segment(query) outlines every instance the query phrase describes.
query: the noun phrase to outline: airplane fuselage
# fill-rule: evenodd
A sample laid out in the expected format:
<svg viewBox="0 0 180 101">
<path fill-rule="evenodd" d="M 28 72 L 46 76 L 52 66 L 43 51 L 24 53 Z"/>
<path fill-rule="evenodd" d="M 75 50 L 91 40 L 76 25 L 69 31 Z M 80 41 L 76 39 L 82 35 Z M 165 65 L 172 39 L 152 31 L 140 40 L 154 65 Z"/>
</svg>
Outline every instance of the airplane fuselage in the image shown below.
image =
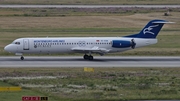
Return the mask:
<svg viewBox="0 0 180 101">
<path fill-rule="evenodd" d="M 69 38 L 21 38 L 17 39 L 11 44 L 7 46 L 7 49 L 10 45 L 11 49 L 8 50 L 13 53 L 38 53 L 36 54 L 43 53 L 72 53 L 76 51 L 72 50 L 72 49 L 77 47 L 82 48 L 91 48 L 95 47 L 102 48 L 109 50 L 109 53 L 118 52 L 120 52 L 132 49 L 131 47 L 119 48 L 112 47 L 112 41 L 115 40 L 131 41 L 131 39 L 134 39 L 136 43 L 136 47 L 135 48 L 141 47 L 157 43 L 157 39 L 150 39 L 134 38 L 116 37 L 75 37 L 71 38 L 67 37 Z M 85 52 L 81 51 L 78 53 L 87 53 Z M 19 44 L 14 44 L 17 42 L 19 42 Z"/>
</svg>

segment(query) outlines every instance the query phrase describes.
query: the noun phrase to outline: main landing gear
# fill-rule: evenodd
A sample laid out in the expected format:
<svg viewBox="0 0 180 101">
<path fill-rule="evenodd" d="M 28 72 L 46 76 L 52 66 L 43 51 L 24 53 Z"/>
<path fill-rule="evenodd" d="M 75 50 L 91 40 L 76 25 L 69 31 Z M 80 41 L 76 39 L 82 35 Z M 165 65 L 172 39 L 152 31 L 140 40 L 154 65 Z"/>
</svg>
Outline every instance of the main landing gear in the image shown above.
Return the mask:
<svg viewBox="0 0 180 101">
<path fill-rule="evenodd" d="M 24 60 L 24 57 L 22 56 L 19 58 L 22 60 Z"/>
<path fill-rule="evenodd" d="M 86 60 L 93 60 L 93 56 L 89 55 L 89 57 L 86 53 L 84 56 L 85 61 Z"/>
</svg>

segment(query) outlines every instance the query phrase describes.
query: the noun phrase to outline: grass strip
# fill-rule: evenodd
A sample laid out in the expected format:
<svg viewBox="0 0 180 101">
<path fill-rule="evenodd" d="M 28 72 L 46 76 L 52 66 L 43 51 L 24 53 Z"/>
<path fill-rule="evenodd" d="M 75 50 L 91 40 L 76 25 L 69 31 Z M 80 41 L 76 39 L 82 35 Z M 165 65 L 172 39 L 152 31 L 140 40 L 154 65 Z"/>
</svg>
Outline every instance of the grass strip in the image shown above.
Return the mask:
<svg viewBox="0 0 180 101">
<path fill-rule="evenodd" d="M 167 0 L 163 0 L 163 2 L 160 0 L 127 0 L 129 1 L 125 0 L 67 0 L 69 1 L 65 0 L 60 0 L 62 1 L 56 0 L 32 0 L 28 1 L 20 0 L 6 0 L 4 1 L 0 1 L 0 4 L 26 4 L 24 5 L 29 4 L 44 4 L 51 5 L 55 4 L 56 5 L 93 5 L 91 4 L 98 5 L 114 5 L 112 4 L 117 5 L 130 5 L 128 4 L 135 5 L 139 4 L 142 5 L 148 5 L 153 4 L 158 5 L 158 4 L 160 5 L 165 4 L 169 5 L 173 4 L 175 5 L 180 4 L 178 0 L 171 0 L 171 2 L 170 2 Z"/>
<path fill-rule="evenodd" d="M 110 68 L 95 68 L 95 72 L 83 72 L 83 68 L 7 68 L 0 68 L 0 73 L 1 79 L 8 77 L 13 77 L 8 79 L 4 79 L 2 82 L 13 85 L 19 85 L 23 86 L 25 90 L 32 89 L 30 90 L 38 92 L 41 94 L 35 93 L 40 96 L 40 94 L 52 97 L 52 101 L 61 100 L 67 101 L 76 100 L 84 101 L 87 100 L 92 100 L 99 101 L 106 100 L 110 101 L 129 100 L 157 100 L 167 100 L 180 99 L 179 95 L 180 93 L 179 85 L 180 81 L 179 77 L 179 72 L 180 68 L 114 68 L 108 67 Z M 0 95 L 3 98 L 5 95 L 2 94 L 12 94 L 10 93 L 6 92 L 1 94 Z M 16 97 L 20 96 L 23 92 L 19 92 Z M 16 79 L 19 77 L 26 77 L 22 79 Z M 31 80 L 26 78 L 31 77 Z M 7 97 L 6 100 L 10 101 Z M 40 88 L 36 87 L 40 85 Z M 24 93 L 25 94 L 28 92 Z M 13 98 L 8 98 L 11 99 Z"/>
</svg>

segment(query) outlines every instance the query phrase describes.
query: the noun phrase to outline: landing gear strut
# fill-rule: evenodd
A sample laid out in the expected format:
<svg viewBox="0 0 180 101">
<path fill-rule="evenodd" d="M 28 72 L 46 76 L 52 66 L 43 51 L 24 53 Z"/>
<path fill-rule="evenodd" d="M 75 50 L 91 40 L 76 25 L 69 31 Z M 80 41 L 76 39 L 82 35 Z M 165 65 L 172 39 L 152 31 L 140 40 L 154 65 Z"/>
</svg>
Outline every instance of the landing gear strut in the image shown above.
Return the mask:
<svg viewBox="0 0 180 101">
<path fill-rule="evenodd" d="M 19 58 L 22 60 L 24 60 L 24 57 L 22 56 Z"/>
<path fill-rule="evenodd" d="M 86 60 L 93 60 L 93 56 L 89 55 L 89 57 L 86 53 L 84 56 L 85 61 Z"/>
</svg>

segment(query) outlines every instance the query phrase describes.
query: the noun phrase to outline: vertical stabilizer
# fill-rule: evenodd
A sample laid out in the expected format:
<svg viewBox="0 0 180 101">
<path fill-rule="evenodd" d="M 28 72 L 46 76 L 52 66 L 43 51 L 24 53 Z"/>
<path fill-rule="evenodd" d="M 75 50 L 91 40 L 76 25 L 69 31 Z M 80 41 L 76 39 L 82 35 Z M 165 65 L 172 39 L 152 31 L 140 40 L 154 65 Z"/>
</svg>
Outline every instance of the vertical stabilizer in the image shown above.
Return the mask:
<svg viewBox="0 0 180 101">
<path fill-rule="evenodd" d="M 165 23 L 171 23 L 173 22 L 169 22 L 165 20 L 152 20 L 140 31 L 139 35 L 138 33 L 136 37 L 139 38 L 156 38 L 156 37 L 161 29 Z"/>
</svg>

